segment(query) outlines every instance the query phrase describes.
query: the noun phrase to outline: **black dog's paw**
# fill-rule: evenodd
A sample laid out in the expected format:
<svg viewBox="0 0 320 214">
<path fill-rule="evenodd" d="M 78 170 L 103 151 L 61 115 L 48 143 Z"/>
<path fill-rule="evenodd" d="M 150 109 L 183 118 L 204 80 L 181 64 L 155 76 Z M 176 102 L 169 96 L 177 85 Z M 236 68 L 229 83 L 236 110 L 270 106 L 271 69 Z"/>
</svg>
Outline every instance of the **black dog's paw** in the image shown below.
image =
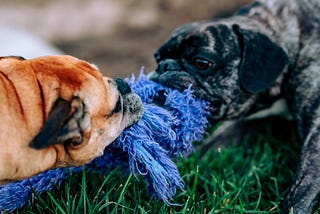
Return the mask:
<svg viewBox="0 0 320 214">
<path fill-rule="evenodd" d="M 262 135 L 268 135 L 284 141 L 288 141 L 291 140 L 288 134 L 288 130 L 296 130 L 296 126 L 295 121 L 287 119 L 281 116 L 272 116 L 264 118 L 256 119 L 247 119 L 228 121 L 225 122 L 214 131 L 213 134 L 206 138 L 200 146 L 201 152 L 203 154 L 212 149 L 227 148 L 231 146 L 235 146 L 240 144 L 245 138 L 255 139 Z"/>
<path fill-rule="evenodd" d="M 227 121 L 222 124 L 209 136 L 201 143 L 200 148 L 201 154 L 203 155 L 210 150 L 215 150 L 223 148 L 227 148 L 233 145 L 238 145 L 243 138 L 245 134 L 245 130 L 243 129 L 241 124 L 245 122 L 241 121 L 237 121 L 231 120 L 233 121 Z"/>
</svg>

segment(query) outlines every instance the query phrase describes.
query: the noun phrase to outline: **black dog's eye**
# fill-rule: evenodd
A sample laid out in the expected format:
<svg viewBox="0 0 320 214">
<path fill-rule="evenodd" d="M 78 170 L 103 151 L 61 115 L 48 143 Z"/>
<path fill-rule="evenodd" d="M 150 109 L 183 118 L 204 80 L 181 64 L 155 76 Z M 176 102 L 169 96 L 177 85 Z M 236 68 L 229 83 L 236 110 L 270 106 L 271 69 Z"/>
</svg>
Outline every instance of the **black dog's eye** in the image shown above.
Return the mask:
<svg viewBox="0 0 320 214">
<path fill-rule="evenodd" d="M 211 67 L 212 67 L 213 63 L 205 59 L 201 58 L 195 58 L 193 62 L 194 66 L 200 70 L 205 70 Z"/>
</svg>

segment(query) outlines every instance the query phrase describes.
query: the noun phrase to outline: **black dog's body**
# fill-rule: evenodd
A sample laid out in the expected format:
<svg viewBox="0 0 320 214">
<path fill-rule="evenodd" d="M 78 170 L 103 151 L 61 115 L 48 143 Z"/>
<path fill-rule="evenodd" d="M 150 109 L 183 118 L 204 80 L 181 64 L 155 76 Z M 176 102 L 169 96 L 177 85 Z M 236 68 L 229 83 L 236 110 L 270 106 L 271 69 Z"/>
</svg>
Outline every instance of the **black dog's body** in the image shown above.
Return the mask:
<svg viewBox="0 0 320 214">
<path fill-rule="evenodd" d="M 287 213 L 291 207 L 295 213 L 310 213 L 320 193 L 320 0 L 262 0 L 238 11 L 236 15 L 229 18 L 206 22 L 188 24 L 177 29 L 172 35 L 167 42 L 160 47 L 155 56 L 158 63 L 158 69 L 150 75 L 151 79 L 174 88 L 183 89 L 191 84 L 196 96 L 211 102 L 212 120 L 233 120 L 227 124 L 229 130 L 237 129 L 237 121 L 264 108 L 269 107 L 280 98 L 285 98 L 293 116 L 297 120 L 299 133 L 303 142 L 302 154 L 295 181 L 286 200 L 282 212 Z M 218 131 L 219 136 L 225 134 Z M 218 135 L 213 139 L 218 139 Z"/>
</svg>

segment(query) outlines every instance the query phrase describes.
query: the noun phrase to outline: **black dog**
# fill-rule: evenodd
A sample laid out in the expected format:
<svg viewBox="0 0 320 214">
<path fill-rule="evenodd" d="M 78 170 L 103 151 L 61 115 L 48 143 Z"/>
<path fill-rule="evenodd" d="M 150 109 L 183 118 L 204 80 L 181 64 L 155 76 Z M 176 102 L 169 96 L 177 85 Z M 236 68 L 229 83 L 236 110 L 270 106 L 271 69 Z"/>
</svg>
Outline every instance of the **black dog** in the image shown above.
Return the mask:
<svg viewBox="0 0 320 214">
<path fill-rule="evenodd" d="M 230 18 L 198 23 L 192 23 L 178 28 L 164 44 L 160 47 L 155 55 L 158 65 L 157 69 L 149 75 L 150 79 L 154 80 L 162 84 L 179 89 L 185 89 L 191 84 L 196 96 L 209 101 L 211 105 L 212 120 L 229 120 L 220 130 L 235 130 L 240 119 L 256 113 L 277 103 L 279 99 L 285 98 L 292 114 L 297 121 L 299 133 L 303 142 L 301 158 L 294 183 L 286 199 L 282 212 L 287 214 L 291 208 L 296 213 L 306 214 L 311 212 L 320 192 L 320 0 L 261 0 L 247 7 L 243 8 Z M 218 130 L 215 139 L 224 133 Z"/>
</svg>

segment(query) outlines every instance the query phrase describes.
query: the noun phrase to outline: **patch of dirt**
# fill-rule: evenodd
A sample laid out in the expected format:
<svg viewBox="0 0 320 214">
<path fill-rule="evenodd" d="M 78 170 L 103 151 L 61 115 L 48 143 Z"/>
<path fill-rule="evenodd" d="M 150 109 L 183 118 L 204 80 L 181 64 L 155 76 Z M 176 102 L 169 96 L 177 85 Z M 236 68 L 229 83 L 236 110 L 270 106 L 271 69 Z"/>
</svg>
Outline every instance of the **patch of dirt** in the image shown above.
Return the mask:
<svg viewBox="0 0 320 214">
<path fill-rule="evenodd" d="M 192 0 L 82 0 L 70 0 L 66 1 L 60 0 L 28 0 L 24 1 L 16 0 L 0 0 L 1 5 L 0 12 L 0 20 L 4 23 L 26 29 L 52 43 L 66 53 L 80 58 L 88 60 L 96 64 L 104 74 L 113 77 L 128 77 L 133 73 L 138 74 L 141 66 L 145 67 L 147 73 L 155 68 L 155 62 L 153 58 L 153 54 L 158 47 L 165 41 L 170 33 L 177 27 L 185 23 L 229 15 L 241 6 L 250 2 L 249 0 L 218 0 L 212 1 L 200 0 L 196 1 Z"/>
</svg>

